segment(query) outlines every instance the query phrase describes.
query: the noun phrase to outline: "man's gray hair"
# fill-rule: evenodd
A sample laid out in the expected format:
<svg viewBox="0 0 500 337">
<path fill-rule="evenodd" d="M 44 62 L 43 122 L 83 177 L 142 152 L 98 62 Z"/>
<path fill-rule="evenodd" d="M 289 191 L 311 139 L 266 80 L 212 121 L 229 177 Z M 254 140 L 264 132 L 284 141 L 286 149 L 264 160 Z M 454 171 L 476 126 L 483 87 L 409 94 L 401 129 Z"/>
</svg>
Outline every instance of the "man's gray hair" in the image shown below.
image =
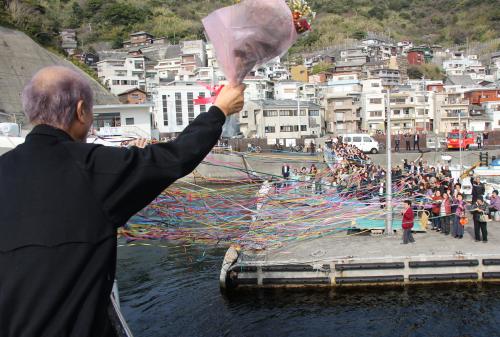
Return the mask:
<svg viewBox="0 0 500 337">
<path fill-rule="evenodd" d="M 30 122 L 40 124 L 47 124 L 53 126 L 65 128 L 69 127 L 75 119 L 77 104 L 82 99 L 85 113 L 91 113 L 93 105 L 93 93 L 89 83 L 83 76 L 72 69 L 60 66 L 42 68 L 30 81 L 23 90 L 22 97 L 22 101 L 24 112 Z"/>
</svg>

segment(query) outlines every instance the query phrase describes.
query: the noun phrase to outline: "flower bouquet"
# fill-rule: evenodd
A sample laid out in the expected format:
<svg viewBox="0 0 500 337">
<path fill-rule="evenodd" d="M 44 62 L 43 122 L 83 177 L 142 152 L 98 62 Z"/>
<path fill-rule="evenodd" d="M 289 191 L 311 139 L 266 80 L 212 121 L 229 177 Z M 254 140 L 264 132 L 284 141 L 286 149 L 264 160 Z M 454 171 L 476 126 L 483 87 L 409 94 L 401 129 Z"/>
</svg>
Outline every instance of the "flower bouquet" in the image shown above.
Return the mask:
<svg viewBox="0 0 500 337">
<path fill-rule="evenodd" d="M 217 59 L 229 83 L 235 85 L 242 83 L 246 75 L 256 66 L 264 63 L 282 54 L 296 42 L 298 35 L 310 30 L 314 15 L 305 0 L 245 0 L 234 5 L 217 10 L 210 14 L 202 21 L 207 35 L 214 47 Z"/>
</svg>

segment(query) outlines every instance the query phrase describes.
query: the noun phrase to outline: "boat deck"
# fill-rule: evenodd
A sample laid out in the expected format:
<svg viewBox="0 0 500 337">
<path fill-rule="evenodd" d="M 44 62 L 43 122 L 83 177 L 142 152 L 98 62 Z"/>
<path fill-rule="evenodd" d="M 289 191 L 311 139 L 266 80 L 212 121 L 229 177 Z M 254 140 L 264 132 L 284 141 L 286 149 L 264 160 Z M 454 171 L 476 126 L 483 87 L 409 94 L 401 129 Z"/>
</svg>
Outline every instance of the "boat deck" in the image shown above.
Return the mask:
<svg viewBox="0 0 500 337">
<path fill-rule="evenodd" d="M 384 235 L 347 235 L 326 237 L 307 241 L 291 243 L 278 249 L 267 251 L 257 251 L 243 250 L 238 252 L 231 247 L 226 255 L 221 274 L 221 287 L 226 288 L 243 286 L 260 287 L 293 286 L 324 286 L 357 285 L 403 284 L 436 282 L 477 281 L 492 281 L 500 279 L 500 222 L 488 222 L 488 243 L 475 242 L 472 221 L 466 227 L 463 239 L 457 239 L 432 231 L 425 233 L 413 233 L 416 243 L 403 245 L 400 232 L 391 237 Z"/>
</svg>

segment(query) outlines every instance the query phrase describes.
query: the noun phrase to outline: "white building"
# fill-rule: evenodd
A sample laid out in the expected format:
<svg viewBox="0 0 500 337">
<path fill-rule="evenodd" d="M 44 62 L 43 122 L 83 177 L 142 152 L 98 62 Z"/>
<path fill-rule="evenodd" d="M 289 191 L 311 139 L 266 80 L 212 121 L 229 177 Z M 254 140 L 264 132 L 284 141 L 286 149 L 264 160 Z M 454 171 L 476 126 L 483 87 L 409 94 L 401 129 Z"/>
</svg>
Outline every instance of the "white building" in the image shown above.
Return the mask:
<svg viewBox="0 0 500 337">
<path fill-rule="evenodd" d="M 206 43 L 202 40 L 195 40 L 191 41 L 185 41 L 181 42 L 181 49 L 183 54 L 186 55 L 196 55 L 198 59 L 199 59 L 201 64 L 198 66 L 205 67 L 207 66 L 207 56 Z"/>
<path fill-rule="evenodd" d="M 290 78 L 290 74 L 286 67 L 281 64 L 280 57 L 277 57 L 264 64 L 255 68 L 252 72 L 256 77 L 264 77 L 270 80 L 280 81 L 284 80 L 288 80 Z"/>
<path fill-rule="evenodd" d="M 362 129 L 370 132 L 383 131 L 385 130 L 385 123 L 386 96 L 384 92 L 381 79 L 370 79 L 362 81 L 363 90 L 361 97 L 361 107 Z"/>
<path fill-rule="evenodd" d="M 323 133 L 323 116 L 320 106 L 307 101 L 287 100 L 260 100 L 258 101 L 246 101 L 244 109 L 239 113 L 240 130 L 244 136 L 251 138 L 267 138 L 269 144 L 275 144 L 278 142 L 283 145 L 290 145 L 291 140 L 302 138 L 320 137 Z"/>
<path fill-rule="evenodd" d="M 155 133 L 155 129 L 153 115 L 153 104 L 116 104 L 114 105 L 94 105 L 93 110 L 94 117 L 93 128 L 95 133 L 100 136 L 127 135 L 135 137 L 151 139 Z"/>
<path fill-rule="evenodd" d="M 128 90 L 136 88 L 150 92 L 159 85 L 159 80 L 157 71 L 153 69 L 149 69 L 148 60 L 144 57 L 128 57 L 124 59 L 109 59 L 97 62 L 97 69 L 99 79 L 104 86 L 110 90 L 110 92 L 116 95 L 120 94 Z"/>
<path fill-rule="evenodd" d="M 477 55 L 466 55 L 461 52 L 452 53 L 452 55 L 450 59 L 443 61 L 443 67 L 447 75 L 454 75 L 458 76 L 463 75 L 468 75 L 474 80 L 480 80 L 485 79 L 486 73 L 486 69 L 478 59 Z"/>
<path fill-rule="evenodd" d="M 266 78 L 250 76 L 247 76 L 243 82 L 246 86 L 245 95 L 245 101 L 256 100 L 269 100 L 274 99 L 274 82 Z"/>
<path fill-rule="evenodd" d="M 162 135 L 166 134 L 171 135 L 178 134 L 201 113 L 208 111 L 212 104 L 204 105 L 195 105 L 193 101 L 199 97 L 209 97 L 211 94 L 209 90 L 202 86 L 194 82 L 184 82 L 176 81 L 167 85 L 159 87 L 153 96 L 154 104 L 154 110 L 155 122 L 159 131 Z"/>
</svg>

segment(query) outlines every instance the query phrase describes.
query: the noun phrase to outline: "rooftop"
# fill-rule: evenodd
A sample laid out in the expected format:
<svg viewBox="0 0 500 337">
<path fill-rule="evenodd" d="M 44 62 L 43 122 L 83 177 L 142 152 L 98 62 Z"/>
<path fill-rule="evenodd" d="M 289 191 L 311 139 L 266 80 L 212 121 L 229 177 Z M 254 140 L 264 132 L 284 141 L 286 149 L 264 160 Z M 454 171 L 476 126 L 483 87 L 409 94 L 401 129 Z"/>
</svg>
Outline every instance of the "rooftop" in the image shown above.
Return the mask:
<svg viewBox="0 0 500 337">
<path fill-rule="evenodd" d="M 472 86 L 476 85 L 476 84 L 469 75 L 450 75 L 446 78 L 445 83 L 445 85 L 455 85 L 468 86 Z"/>
<path fill-rule="evenodd" d="M 284 100 L 252 100 L 252 102 L 256 103 L 262 106 L 264 108 L 262 109 L 271 108 L 280 108 L 293 107 L 295 108 L 300 104 L 300 108 L 316 109 L 320 109 L 320 106 L 316 104 L 309 101 L 300 101 L 300 103 L 297 102 L 299 101 L 290 99 L 286 99 Z"/>
</svg>

